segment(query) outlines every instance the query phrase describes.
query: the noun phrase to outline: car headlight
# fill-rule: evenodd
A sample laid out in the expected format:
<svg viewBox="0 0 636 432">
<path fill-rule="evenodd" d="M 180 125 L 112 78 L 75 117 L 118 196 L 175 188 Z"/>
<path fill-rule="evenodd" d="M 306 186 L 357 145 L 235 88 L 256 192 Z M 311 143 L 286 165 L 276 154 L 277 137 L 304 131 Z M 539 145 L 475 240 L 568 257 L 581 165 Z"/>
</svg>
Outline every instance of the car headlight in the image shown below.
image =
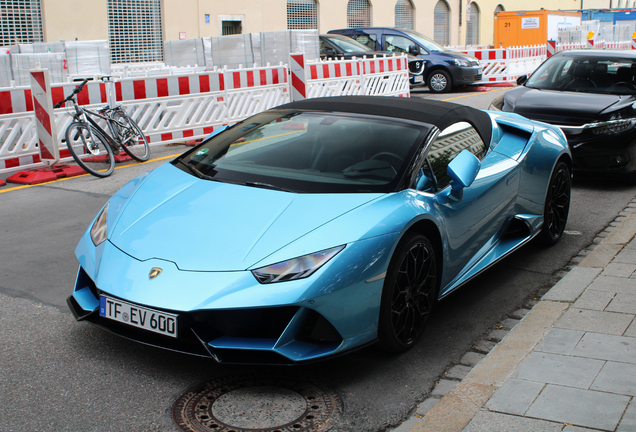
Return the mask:
<svg viewBox="0 0 636 432">
<path fill-rule="evenodd" d="M 251 271 L 259 282 L 263 284 L 281 282 L 302 279 L 308 277 L 320 268 L 343 249 L 346 245 L 342 245 L 296 258 L 263 267 Z"/>
<path fill-rule="evenodd" d="M 620 119 L 609 121 L 586 125 L 586 126 L 590 128 L 593 134 L 598 135 L 617 135 L 629 132 L 636 127 L 636 119 Z"/>
<path fill-rule="evenodd" d="M 469 61 L 468 60 L 460 59 L 452 59 L 448 62 L 457 66 L 464 67 L 469 67 L 471 66 Z"/>
<path fill-rule="evenodd" d="M 95 246 L 97 246 L 102 243 L 107 239 L 107 216 L 109 204 L 107 203 L 101 211 L 95 221 L 90 231 L 91 238 Z"/>
<path fill-rule="evenodd" d="M 423 62 L 419 61 L 411 61 L 413 62 L 409 62 L 409 69 L 411 73 L 420 74 L 422 71 Z"/>
</svg>

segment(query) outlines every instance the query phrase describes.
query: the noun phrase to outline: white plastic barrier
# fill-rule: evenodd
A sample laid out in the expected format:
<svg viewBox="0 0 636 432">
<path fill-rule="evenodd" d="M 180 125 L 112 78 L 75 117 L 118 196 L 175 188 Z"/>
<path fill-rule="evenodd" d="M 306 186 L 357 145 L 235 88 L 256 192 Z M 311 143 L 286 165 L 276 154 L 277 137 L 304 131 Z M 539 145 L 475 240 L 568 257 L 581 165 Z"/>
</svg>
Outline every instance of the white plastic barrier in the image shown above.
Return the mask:
<svg viewBox="0 0 636 432">
<path fill-rule="evenodd" d="M 477 83 L 495 83 L 515 81 L 519 75 L 529 74 L 535 70 L 546 58 L 546 46 L 532 46 L 514 47 L 494 49 L 468 50 L 461 51 L 477 58 L 482 66 L 482 80 Z"/>
<path fill-rule="evenodd" d="M 497 49 L 478 47 L 446 47 L 478 58 L 483 68 L 482 79 L 479 83 L 494 83 L 515 81 L 518 76 L 532 73 L 548 56 L 548 49 L 550 55 L 565 50 L 590 48 L 591 44 L 587 41 L 582 43 L 563 43 L 555 44 L 502 48 Z M 594 41 L 593 47 L 599 49 L 636 49 L 636 39 L 629 41 Z"/>
<path fill-rule="evenodd" d="M 144 77 L 119 79 L 114 82 L 89 81 L 77 97 L 78 103 L 90 109 L 99 107 L 106 103 L 121 103 L 141 127 L 152 145 L 186 141 L 204 137 L 220 126 L 234 123 L 259 112 L 291 101 L 289 67 L 282 65 L 228 70 L 220 69 L 183 75 L 148 76 Z M 352 60 L 307 61 L 305 72 L 309 97 L 345 95 L 384 95 L 409 97 L 409 88 L 407 59 L 405 55 Z M 45 166 L 39 159 L 31 93 L 30 87 L 0 88 L 0 174 Z M 63 138 L 66 129 L 72 120 L 72 107 L 56 109 L 54 114 L 59 140 Z M 72 92 L 78 83 L 53 84 L 51 92 L 54 105 Z M 73 160 L 63 145 L 60 149 L 61 162 Z"/>
<path fill-rule="evenodd" d="M 36 143 L 38 139 L 30 87 L 0 88 L 0 173 L 5 173 L 17 171 L 27 168 L 35 168 L 47 166 L 40 159 L 39 150 Z M 105 82 L 89 82 L 84 89 L 78 96 L 78 102 L 88 108 L 97 108 L 107 102 L 107 94 Z M 58 142 L 63 138 L 67 127 L 73 119 L 67 113 L 67 109 L 63 108 L 54 111 Z M 76 86 L 73 82 L 66 84 L 55 84 L 50 87 L 54 104 L 62 100 L 73 91 Z M 61 162 L 71 161 L 72 157 L 66 148 L 62 146 L 60 150 Z"/>
<path fill-rule="evenodd" d="M 219 70 L 182 76 L 170 76 L 138 79 L 132 78 L 120 80 L 113 83 L 91 82 L 77 95 L 78 103 L 90 109 L 99 107 L 111 100 L 122 104 L 143 129 L 151 145 L 163 144 L 203 138 L 220 126 L 233 123 L 267 109 L 290 101 L 286 65 L 258 68 L 231 70 Z M 28 87 L 0 89 L 0 174 L 45 166 L 39 159 L 31 93 Z M 66 129 L 72 120 L 72 108 L 55 109 L 55 118 L 59 140 L 63 138 Z M 74 90 L 76 83 L 56 85 L 51 89 L 54 103 L 61 101 Z M 67 149 L 60 147 L 61 162 L 72 161 Z"/>
<path fill-rule="evenodd" d="M 594 41 L 593 47 L 597 49 L 618 49 L 620 50 L 625 49 L 629 50 L 634 48 L 632 41 L 623 41 L 619 42 L 611 41 Z M 588 42 L 584 42 L 582 43 L 561 43 L 556 45 L 556 51 L 559 52 L 564 50 L 581 49 L 590 48 Z"/>
<path fill-rule="evenodd" d="M 306 98 L 347 95 L 382 95 L 404 97 L 410 97 L 408 61 L 405 55 L 399 56 L 388 56 L 347 60 L 337 59 L 306 61 L 305 69 L 306 79 Z"/>
</svg>

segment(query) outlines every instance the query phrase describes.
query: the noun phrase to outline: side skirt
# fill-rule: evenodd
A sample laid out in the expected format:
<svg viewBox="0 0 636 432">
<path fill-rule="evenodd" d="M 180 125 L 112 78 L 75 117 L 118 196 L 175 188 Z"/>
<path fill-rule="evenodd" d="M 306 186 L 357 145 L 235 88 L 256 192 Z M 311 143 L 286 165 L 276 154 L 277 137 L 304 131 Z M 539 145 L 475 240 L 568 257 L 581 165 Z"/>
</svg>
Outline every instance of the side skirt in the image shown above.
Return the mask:
<svg viewBox="0 0 636 432">
<path fill-rule="evenodd" d="M 486 243 L 475 259 L 471 260 L 461 273 L 442 290 L 439 299 L 442 299 L 484 271 L 524 245 L 532 240 L 540 231 L 543 224 L 543 217 L 536 215 L 517 215 L 513 219 L 504 233 Z"/>
</svg>

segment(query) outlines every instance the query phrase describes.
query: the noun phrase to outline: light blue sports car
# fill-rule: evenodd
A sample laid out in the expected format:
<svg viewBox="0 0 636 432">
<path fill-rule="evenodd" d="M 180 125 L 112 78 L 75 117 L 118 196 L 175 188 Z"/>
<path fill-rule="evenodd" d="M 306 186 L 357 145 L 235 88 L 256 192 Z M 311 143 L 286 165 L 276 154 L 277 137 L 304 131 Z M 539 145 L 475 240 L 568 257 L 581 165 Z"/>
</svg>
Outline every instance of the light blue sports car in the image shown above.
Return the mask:
<svg viewBox="0 0 636 432">
<path fill-rule="evenodd" d="M 138 342 L 233 363 L 291 364 L 325 358 L 377 342 L 381 348 L 394 352 L 405 352 L 418 341 L 434 304 L 491 265 L 535 237 L 547 244 L 555 244 L 563 234 L 569 212 L 572 160 L 565 137 L 558 128 L 512 114 L 483 111 L 439 101 L 382 97 L 333 97 L 294 102 L 260 113 L 220 132 L 178 158 L 128 183 L 108 201 L 81 239 L 75 251 L 80 264 L 74 291 L 67 302 L 76 317 Z"/>
</svg>

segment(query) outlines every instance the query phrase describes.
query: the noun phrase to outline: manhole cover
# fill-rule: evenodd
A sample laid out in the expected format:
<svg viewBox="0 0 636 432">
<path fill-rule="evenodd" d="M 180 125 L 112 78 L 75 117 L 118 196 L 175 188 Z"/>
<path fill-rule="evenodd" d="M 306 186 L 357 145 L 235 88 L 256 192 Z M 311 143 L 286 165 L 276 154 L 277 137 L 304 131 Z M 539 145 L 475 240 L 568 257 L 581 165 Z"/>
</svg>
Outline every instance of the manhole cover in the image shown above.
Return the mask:
<svg viewBox="0 0 636 432">
<path fill-rule="evenodd" d="M 172 418 L 180 430 L 185 432 L 196 431 L 236 432 L 253 431 L 271 432 L 326 431 L 332 428 L 342 415 L 343 407 L 342 401 L 336 392 L 330 389 L 320 388 L 317 385 L 284 377 L 244 377 L 227 377 L 193 387 L 177 399 L 172 409 Z"/>
</svg>

